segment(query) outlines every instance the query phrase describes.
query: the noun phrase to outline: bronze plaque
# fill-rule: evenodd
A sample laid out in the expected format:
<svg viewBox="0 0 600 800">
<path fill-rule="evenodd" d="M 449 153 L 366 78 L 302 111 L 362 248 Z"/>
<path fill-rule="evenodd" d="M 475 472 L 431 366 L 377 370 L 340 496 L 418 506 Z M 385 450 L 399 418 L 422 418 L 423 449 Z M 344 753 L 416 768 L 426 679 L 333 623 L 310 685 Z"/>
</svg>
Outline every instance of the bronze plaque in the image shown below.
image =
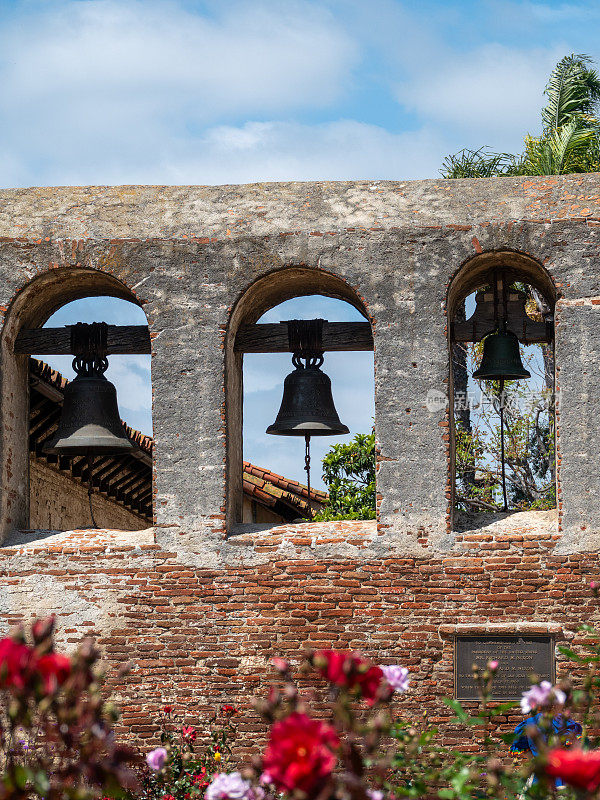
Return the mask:
<svg viewBox="0 0 600 800">
<path fill-rule="evenodd" d="M 542 680 L 555 681 L 554 650 L 554 642 L 552 636 L 506 636 L 482 635 L 480 636 L 459 636 L 455 637 L 454 670 L 454 680 L 455 698 L 461 700 L 472 700 L 478 698 L 477 687 L 472 675 L 472 665 L 476 664 L 483 669 L 490 660 L 497 660 L 499 665 L 493 684 L 493 699 L 501 701 L 519 700 L 523 692 L 531 688 L 530 675 L 535 674 Z"/>
</svg>

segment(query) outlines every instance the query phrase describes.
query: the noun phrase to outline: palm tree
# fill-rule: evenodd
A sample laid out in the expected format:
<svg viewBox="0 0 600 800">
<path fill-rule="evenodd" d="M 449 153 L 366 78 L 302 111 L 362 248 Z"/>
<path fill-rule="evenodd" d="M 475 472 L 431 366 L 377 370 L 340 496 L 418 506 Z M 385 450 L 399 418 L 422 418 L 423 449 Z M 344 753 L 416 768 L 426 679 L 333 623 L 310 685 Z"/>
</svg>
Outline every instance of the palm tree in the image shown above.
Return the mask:
<svg viewBox="0 0 600 800">
<path fill-rule="evenodd" d="M 458 153 L 446 157 L 440 171 L 444 178 L 473 177 L 492 177 L 506 175 L 542 175 L 600 171 L 600 121 L 597 116 L 597 109 L 600 98 L 600 79 L 596 70 L 592 69 L 592 58 L 582 54 L 572 54 L 561 59 L 552 72 L 544 92 L 547 98 L 547 104 L 542 110 L 542 133 L 539 137 L 525 136 L 525 150 L 522 155 L 496 154 L 484 148 L 477 150 L 464 149 Z"/>
</svg>

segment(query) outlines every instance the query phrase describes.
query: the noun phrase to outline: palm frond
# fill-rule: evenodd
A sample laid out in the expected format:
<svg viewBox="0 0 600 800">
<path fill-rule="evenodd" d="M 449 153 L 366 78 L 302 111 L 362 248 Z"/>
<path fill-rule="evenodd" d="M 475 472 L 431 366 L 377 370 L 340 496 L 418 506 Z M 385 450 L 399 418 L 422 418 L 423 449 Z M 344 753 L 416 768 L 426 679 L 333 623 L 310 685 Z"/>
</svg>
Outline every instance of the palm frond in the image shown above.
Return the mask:
<svg viewBox="0 0 600 800">
<path fill-rule="evenodd" d="M 514 155 L 506 153 L 495 153 L 490 151 L 485 146 L 475 150 L 465 148 L 457 153 L 445 157 L 440 172 L 444 178 L 470 178 L 493 177 L 519 174 L 518 169 L 518 160 Z"/>
<path fill-rule="evenodd" d="M 587 127 L 581 127 L 579 119 L 574 119 L 562 126 L 554 129 L 547 135 L 539 138 L 526 137 L 526 150 L 524 162 L 524 174 L 535 175 L 565 174 L 577 171 L 591 171 L 592 163 L 589 169 L 584 167 L 591 147 L 597 138 L 596 129 Z"/>
<path fill-rule="evenodd" d="M 542 120 L 545 132 L 563 126 L 576 116 L 581 115 L 594 115 L 600 95 L 600 78 L 595 70 L 590 67 L 592 60 L 588 56 L 581 54 L 572 54 L 561 59 L 552 72 L 544 92 L 548 99 L 546 106 L 542 111 Z"/>
</svg>

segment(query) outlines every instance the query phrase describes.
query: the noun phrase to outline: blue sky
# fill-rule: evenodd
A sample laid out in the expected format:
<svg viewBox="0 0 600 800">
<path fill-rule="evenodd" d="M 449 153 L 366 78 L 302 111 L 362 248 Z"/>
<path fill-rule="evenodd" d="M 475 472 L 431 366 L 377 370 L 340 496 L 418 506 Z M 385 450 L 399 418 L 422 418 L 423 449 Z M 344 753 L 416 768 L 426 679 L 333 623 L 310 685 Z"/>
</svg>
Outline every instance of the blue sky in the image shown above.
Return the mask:
<svg viewBox="0 0 600 800">
<path fill-rule="evenodd" d="M 172 0 L 25 0 L 0 3 L 0 179 L 4 187 L 93 184 L 211 184 L 277 180 L 350 179 L 369 178 L 410 179 L 436 177 L 444 156 L 463 147 L 489 146 L 498 151 L 518 151 L 525 133 L 538 133 L 543 88 L 552 66 L 564 55 L 574 51 L 600 58 L 600 2 L 515 2 L 508 0 L 461 2 L 374 0 L 226 0 L 199 2 Z M 124 415 L 134 426 L 149 430 L 148 361 L 115 359 L 111 367 Z M 264 421 L 259 412 L 271 403 L 276 414 L 281 390 L 272 384 L 288 371 L 280 356 L 247 365 L 252 386 L 259 369 L 265 388 L 247 393 L 246 425 L 258 431 Z M 301 458 L 288 456 L 294 443 L 276 441 L 277 445 L 247 441 L 248 457 L 292 477 L 303 478 Z M 354 355 L 326 359 L 340 411 L 356 364 Z M 106 318 L 123 310 L 97 301 L 62 313 L 60 324 L 79 318 Z M 373 404 L 362 393 L 347 409 L 350 416 L 363 409 L 352 430 L 369 430 Z M 304 306 L 291 303 L 285 316 L 302 316 Z"/>
<path fill-rule="evenodd" d="M 210 2 L 147 0 L 28 0 L 0 3 L 0 173 L 4 186 L 137 183 L 221 183 L 266 180 L 434 177 L 444 155 L 461 147 L 487 145 L 503 151 L 518 148 L 524 132 L 537 132 L 543 87 L 552 65 L 571 50 L 599 56 L 600 3 L 516 2 L 509 0 L 481 0 L 477 2 L 397 2 L 390 0 L 217 0 Z"/>
</svg>

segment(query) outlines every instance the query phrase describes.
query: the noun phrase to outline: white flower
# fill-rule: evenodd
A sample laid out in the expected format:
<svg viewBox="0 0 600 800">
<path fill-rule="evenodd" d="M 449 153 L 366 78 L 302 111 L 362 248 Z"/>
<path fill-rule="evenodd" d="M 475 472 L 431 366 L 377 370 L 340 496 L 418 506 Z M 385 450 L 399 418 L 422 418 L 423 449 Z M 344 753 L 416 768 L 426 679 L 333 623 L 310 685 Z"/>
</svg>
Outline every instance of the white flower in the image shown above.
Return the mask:
<svg viewBox="0 0 600 800">
<path fill-rule="evenodd" d="M 397 665 L 393 665 L 387 666 L 383 665 L 379 668 L 383 671 L 385 679 L 394 691 L 405 692 L 409 686 L 409 672 L 407 668 Z"/>
</svg>

